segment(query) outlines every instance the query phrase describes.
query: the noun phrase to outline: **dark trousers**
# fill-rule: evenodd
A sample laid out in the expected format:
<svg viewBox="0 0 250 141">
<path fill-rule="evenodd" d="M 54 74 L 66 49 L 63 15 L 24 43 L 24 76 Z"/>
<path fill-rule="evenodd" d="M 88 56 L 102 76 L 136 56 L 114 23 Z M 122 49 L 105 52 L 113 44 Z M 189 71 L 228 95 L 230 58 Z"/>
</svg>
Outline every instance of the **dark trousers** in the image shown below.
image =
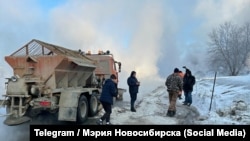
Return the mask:
<svg viewBox="0 0 250 141">
<path fill-rule="evenodd" d="M 137 100 L 137 93 L 130 93 L 131 103 L 130 101 L 131 105 L 131 109 L 134 109 L 134 105 L 136 100 Z"/>
<path fill-rule="evenodd" d="M 103 116 L 101 118 L 103 121 L 106 120 L 106 122 L 110 122 L 110 116 L 112 112 L 112 105 L 109 103 L 105 102 L 101 102 L 105 112 Z"/>
</svg>

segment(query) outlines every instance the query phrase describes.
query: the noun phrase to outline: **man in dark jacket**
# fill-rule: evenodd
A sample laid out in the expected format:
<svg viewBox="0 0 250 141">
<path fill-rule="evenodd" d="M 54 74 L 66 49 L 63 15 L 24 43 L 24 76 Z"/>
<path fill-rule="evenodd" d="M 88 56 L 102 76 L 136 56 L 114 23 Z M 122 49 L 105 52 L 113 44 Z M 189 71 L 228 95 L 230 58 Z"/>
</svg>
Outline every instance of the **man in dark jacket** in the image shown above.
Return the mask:
<svg viewBox="0 0 250 141">
<path fill-rule="evenodd" d="M 110 121 L 110 116 L 112 112 L 113 98 L 113 97 L 117 97 L 118 92 L 117 87 L 117 79 L 115 75 L 113 74 L 112 74 L 109 79 L 106 80 L 103 86 L 102 91 L 100 98 L 100 102 L 102 103 L 103 108 L 105 111 L 105 112 L 101 118 L 97 121 L 97 124 L 102 125 L 104 120 L 105 122 L 106 120 L 106 125 L 110 125 L 111 124 Z"/>
<path fill-rule="evenodd" d="M 185 98 L 185 102 L 184 100 L 183 105 L 185 105 L 190 106 L 192 103 L 192 96 L 193 86 L 194 86 L 196 81 L 194 76 L 193 76 L 191 71 L 185 67 L 184 67 L 186 70 L 186 72 L 183 79 L 183 89 Z"/>
<path fill-rule="evenodd" d="M 132 112 L 136 112 L 134 105 L 137 98 L 137 94 L 139 89 L 140 83 L 137 79 L 136 76 L 136 72 L 134 71 L 133 70 L 127 80 L 127 83 L 129 87 L 129 91 L 131 100 L 131 110 Z"/>
</svg>

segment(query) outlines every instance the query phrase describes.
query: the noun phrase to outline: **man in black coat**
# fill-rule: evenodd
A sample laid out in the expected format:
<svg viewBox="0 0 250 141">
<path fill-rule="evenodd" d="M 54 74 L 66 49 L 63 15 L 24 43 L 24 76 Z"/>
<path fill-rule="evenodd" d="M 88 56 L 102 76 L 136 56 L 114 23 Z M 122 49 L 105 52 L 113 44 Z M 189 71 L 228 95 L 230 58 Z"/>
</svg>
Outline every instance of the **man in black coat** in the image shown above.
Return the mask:
<svg viewBox="0 0 250 141">
<path fill-rule="evenodd" d="M 104 120 L 105 122 L 106 120 L 106 125 L 110 125 L 111 124 L 110 121 L 110 116 L 112 112 L 113 98 L 113 97 L 117 97 L 118 92 L 117 87 L 117 77 L 113 74 L 112 74 L 109 79 L 106 80 L 103 86 L 102 91 L 100 98 L 100 102 L 102 103 L 103 108 L 105 111 L 105 112 L 101 118 L 97 121 L 97 124 L 102 125 Z"/>
<path fill-rule="evenodd" d="M 133 70 L 127 80 L 127 83 L 129 87 L 129 91 L 131 100 L 131 110 L 132 112 L 136 112 L 134 105 L 137 98 L 137 94 L 139 89 L 140 83 L 137 79 L 136 76 L 136 72 L 134 71 Z"/>
<path fill-rule="evenodd" d="M 184 67 L 186 70 L 186 72 L 183 79 L 183 89 L 185 98 L 185 102 L 184 100 L 183 105 L 185 105 L 190 106 L 192 103 L 192 96 L 193 86 L 195 85 L 196 81 L 194 76 L 193 76 L 191 71 L 185 67 Z"/>
</svg>

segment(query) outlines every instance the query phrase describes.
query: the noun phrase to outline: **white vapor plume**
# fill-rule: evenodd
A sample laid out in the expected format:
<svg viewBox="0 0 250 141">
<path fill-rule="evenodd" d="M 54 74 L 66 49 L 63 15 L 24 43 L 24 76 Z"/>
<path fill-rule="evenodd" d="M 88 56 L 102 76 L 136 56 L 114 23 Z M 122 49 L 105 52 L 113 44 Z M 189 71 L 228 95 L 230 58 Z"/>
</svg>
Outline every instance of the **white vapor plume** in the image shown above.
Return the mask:
<svg viewBox="0 0 250 141">
<path fill-rule="evenodd" d="M 67 46 L 73 49 L 79 49 L 86 51 L 96 52 L 99 50 L 110 50 L 114 55 L 117 60 L 122 62 L 122 72 L 120 78 L 120 86 L 127 88 L 126 81 L 127 78 L 133 70 L 137 72 L 137 76 L 142 85 L 141 90 L 155 87 L 156 83 L 154 83 L 159 81 L 157 62 L 161 54 L 161 39 L 163 35 L 164 27 L 164 17 L 163 19 L 164 12 L 160 2 L 150 3 L 150 2 L 139 5 L 135 8 L 130 9 L 125 6 L 131 6 L 123 2 L 118 2 L 106 3 L 106 7 L 99 3 L 92 2 L 88 3 L 80 3 L 78 0 L 75 4 L 74 0 L 63 7 L 54 10 L 51 18 L 53 22 L 52 24 L 54 37 L 58 42 L 63 43 Z M 121 42 L 116 41 L 117 38 L 112 36 L 119 36 L 124 33 L 122 29 L 123 28 L 127 30 L 125 31 L 131 33 L 130 40 L 125 41 L 120 39 Z M 119 19 L 123 22 L 117 22 L 112 19 L 117 18 L 117 13 L 119 13 L 123 11 L 123 18 Z M 119 24 L 113 27 L 103 27 L 99 24 L 112 24 L 112 22 Z M 114 35 L 112 30 L 116 30 L 115 28 L 121 29 L 121 31 L 117 31 L 116 35 Z M 64 9 L 68 9 L 70 6 L 72 10 L 70 12 Z M 74 8 L 76 5 L 78 9 Z M 132 11 L 135 13 L 130 13 Z"/>
</svg>

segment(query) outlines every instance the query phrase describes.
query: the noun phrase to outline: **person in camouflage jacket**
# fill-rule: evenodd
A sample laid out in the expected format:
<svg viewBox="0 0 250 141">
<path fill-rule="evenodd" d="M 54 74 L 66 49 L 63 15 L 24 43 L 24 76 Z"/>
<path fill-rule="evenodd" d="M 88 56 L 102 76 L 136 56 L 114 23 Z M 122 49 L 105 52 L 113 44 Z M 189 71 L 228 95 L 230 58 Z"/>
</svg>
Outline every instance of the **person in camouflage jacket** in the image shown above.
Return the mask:
<svg viewBox="0 0 250 141">
<path fill-rule="evenodd" d="M 180 69 L 176 68 L 174 69 L 174 73 L 170 74 L 167 78 L 165 82 L 165 84 L 167 88 L 167 90 L 169 94 L 169 105 L 167 115 L 168 116 L 172 117 L 173 116 L 176 114 L 176 104 L 177 98 L 179 94 L 180 91 L 182 91 L 183 85 L 182 79 L 181 78 L 178 74 L 179 70 Z"/>
</svg>

